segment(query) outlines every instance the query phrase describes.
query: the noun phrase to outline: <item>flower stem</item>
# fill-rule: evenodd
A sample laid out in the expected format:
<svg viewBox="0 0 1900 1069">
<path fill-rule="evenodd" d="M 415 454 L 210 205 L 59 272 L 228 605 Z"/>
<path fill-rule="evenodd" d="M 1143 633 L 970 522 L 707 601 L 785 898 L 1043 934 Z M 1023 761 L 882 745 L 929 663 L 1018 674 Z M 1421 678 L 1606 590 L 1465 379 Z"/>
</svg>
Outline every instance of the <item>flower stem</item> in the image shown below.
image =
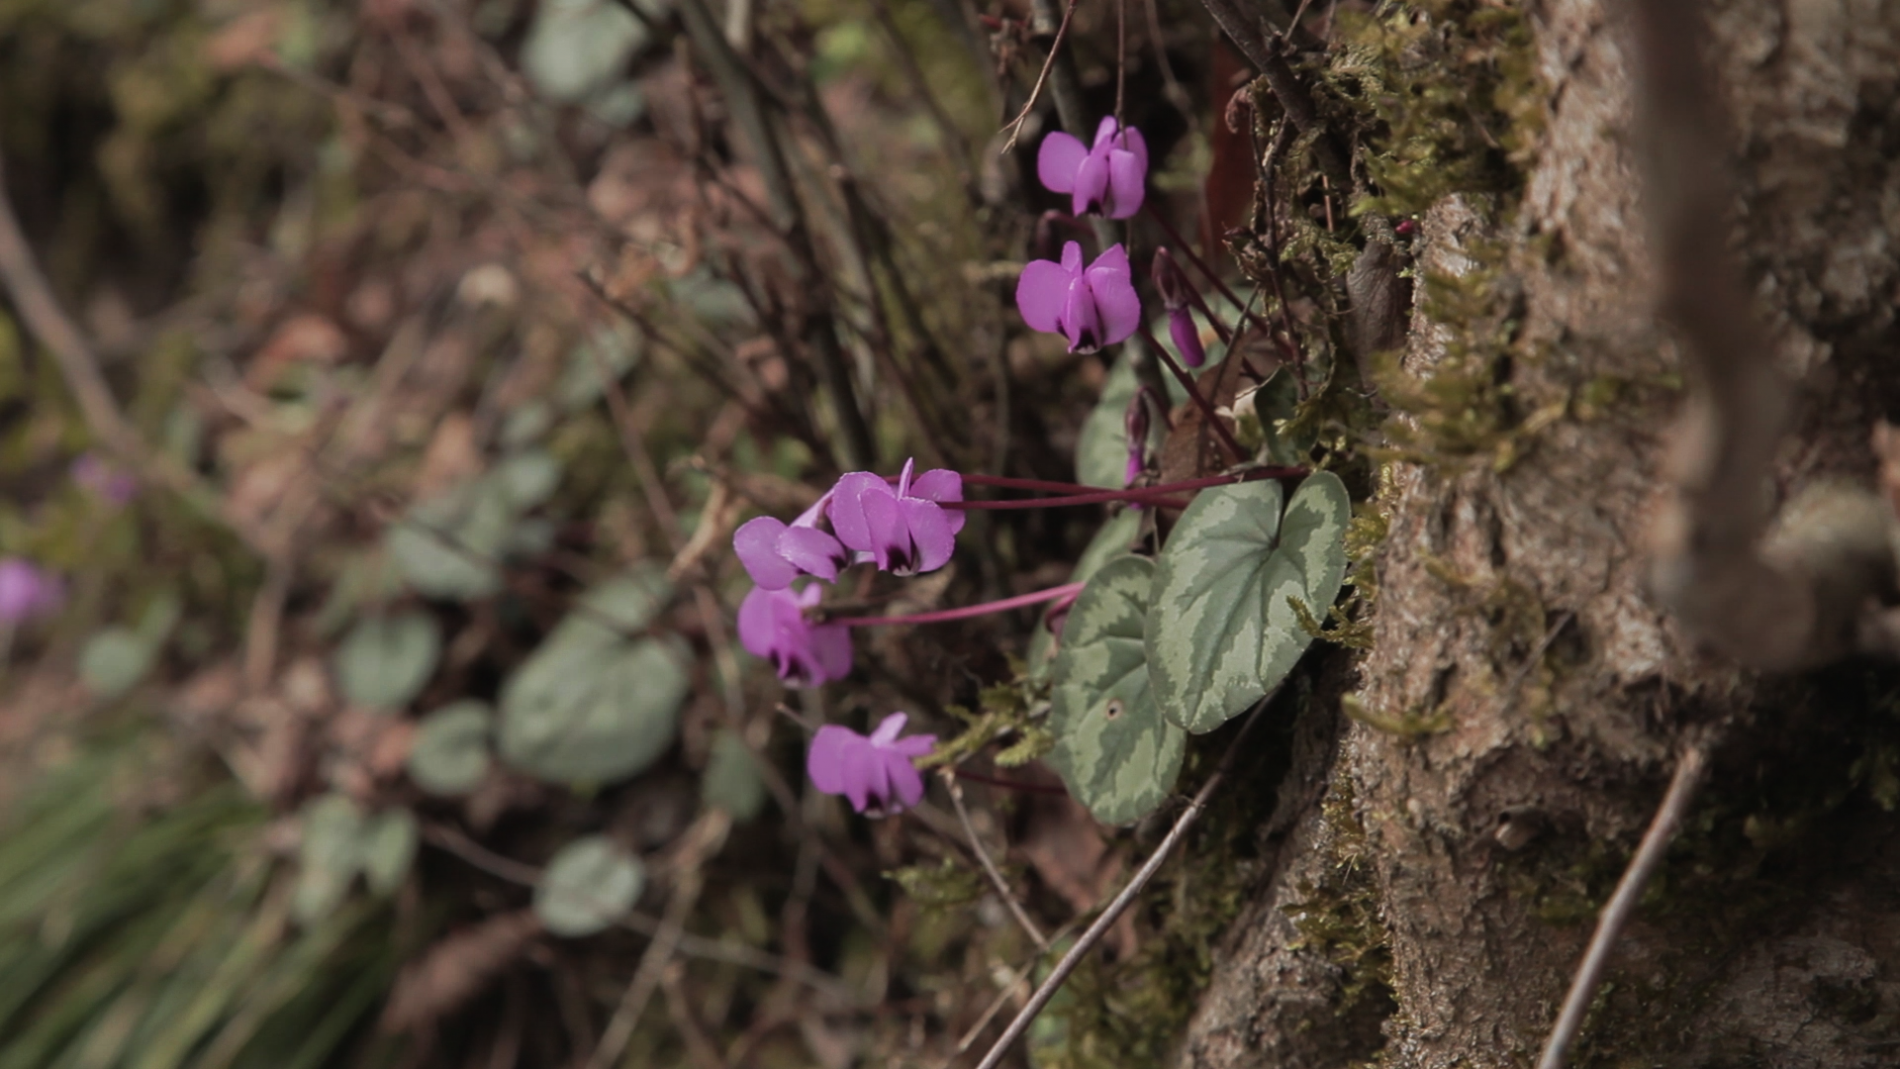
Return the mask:
<svg viewBox="0 0 1900 1069">
<path fill-rule="evenodd" d="M 874 617 L 851 617 L 827 621 L 831 624 L 852 627 L 946 622 L 1034 605 L 1053 600 L 1078 592 L 1084 587 L 1085 583 L 1071 583 L 1001 600 L 944 610 L 900 616 Z"/>
<path fill-rule="evenodd" d="M 1253 468 L 1235 475 L 1214 476 L 1118 490 L 1079 486 L 1085 492 L 1055 497 L 1025 499 L 939 502 L 941 508 L 964 510 L 1010 510 L 1049 507 L 1061 507 L 1122 501 L 1159 505 L 1166 507 L 1184 507 L 1185 502 L 1175 495 L 1194 490 L 1267 478 L 1287 478 L 1305 476 L 1310 470 L 1302 466 Z"/>
<path fill-rule="evenodd" d="M 1202 395 L 1195 380 L 1182 368 L 1170 350 L 1158 342 L 1144 322 L 1140 328 L 1140 334 L 1159 355 L 1187 392 L 1190 398 L 1200 410 L 1203 417 L 1220 440 L 1229 454 L 1231 462 L 1238 464 L 1249 455 L 1242 449 L 1229 430 L 1216 414 L 1210 400 Z M 1234 359 L 1236 355 L 1230 352 L 1227 358 Z"/>
<path fill-rule="evenodd" d="M 1144 210 L 1162 227 L 1176 247 L 1180 248 L 1206 279 L 1228 300 L 1236 307 L 1244 318 L 1250 319 L 1271 337 L 1271 328 L 1247 307 L 1196 252 L 1192 244 L 1187 241 L 1159 209 L 1150 201 L 1144 205 Z M 1207 309 L 1203 303 L 1202 312 L 1207 313 Z"/>
</svg>

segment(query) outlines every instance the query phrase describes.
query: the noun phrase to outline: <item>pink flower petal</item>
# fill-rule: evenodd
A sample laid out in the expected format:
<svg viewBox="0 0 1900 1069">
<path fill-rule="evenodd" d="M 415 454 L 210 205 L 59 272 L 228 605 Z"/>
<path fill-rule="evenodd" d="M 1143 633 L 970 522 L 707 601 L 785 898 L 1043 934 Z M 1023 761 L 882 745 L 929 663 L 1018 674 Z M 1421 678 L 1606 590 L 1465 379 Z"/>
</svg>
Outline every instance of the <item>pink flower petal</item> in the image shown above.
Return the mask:
<svg viewBox="0 0 1900 1069">
<path fill-rule="evenodd" d="M 755 656 L 769 659 L 777 643 L 778 626 L 774 592 L 761 587 L 755 587 L 743 600 L 737 613 L 737 629 L 742 647 Z"/>
<path fill-rule="evenodd" d="M 799 573 L 799 568 L 785 558 L 779 549 L 781 535 L 789 529 L 781 520 L 767 516 L 759 516 L 745 523 L 735 531 L 733 541 L 736 554 L 755 583 L 761 588 L 769 590 L 784 589 Z"/>
<path fill-rule="evenodd" d="M 1169 327 L 1170 335 L 1186 367 L 1199 368 L 1205 362 L 1205 351 L 1190 313 L 1184 310 L 1169 313 Z"/>
<path fill-rule="evenodd" d="M 1149 162 L 1148 150 L 1143 136 L 1138 129 L 1131 126 L 1123 129 L 1123 135 L 1120 139 L 1120 147 L 1134 155 L 1138 162 L 1141 172 L 1145 175 Z"/>
<path fill-rule="evenodd" d="M 872 745 L 882 747 L 889 746 L 901 733 L 907 722 L 908 717 L 906 713 L 899 711 L 887 715 L 879 724 L 870 737 Z"/>
<path fill-rule="evenodd" d="M 1038 152 L 1038 176 L 1044 186 L 1053 192 L 1066 193 L 1073 191 L 1076 173 L 1089 151 L 1078 139 L 1062 131 L 1055 131 L 1044 138 Z"/>
<path fill-rule="evenodd" d="M 959 502 L 963 501 L 962 478 L 958 472 L 947 469 L 933 469 L 924 473 L 913 482 L 911 490 L 912 496 L 929 501 L 940 502 Z M 946 509 L 945 513 L 952 535 L 961 530 L 967 518 L 962 510 Z"/>
<path fill-rule="evenodd" d="M 866 493 L 859 501 L 869 535 L 867 548 L 874 554 L 878 568 L 883 570 L 906 569 L 911 563 L 912 548 L 907 532 L 903 530 L 897 497 L 888 493 L 881 495 Z"/>
<path fill-rule="evenodd" d="M 1118 132 L 1118 123 L 1113 115 L 1107 115 L 1100 120 L 1090 149 L 1100 149 L 1109 144 Z"/>
<path fill-rule="evenodd" d="M 1073 276 L 1071 272 L 1051 261 L 1035 260 L 1026 265 L 1019 279 L 1016 295 L 1017 306 L 1027 324 L 1036 331 L 1048 333 L 1059 332 L 1058 319 Z"/>
<path fill-rule="evenodd" d="M 1140 325 L 1141 311 L 1139 299 L 1130 280 L 1125 251 L 1118 245 L 1108 250 L 1091 265 L 1086 274 L 1092 305 L 1100 317 L 1101 344 L 1112 344 L 1130 337 Z"/>
<path fill-rule="evenodd" d="M 859 551 L 871 551 L 874 547 L 874 537 L 863 506 L 867 499 L 890 498 L 892 494 L 889 484 L 881 477 L 869 472 L 854 472 L 843 475 L 836 485 L 829 508 L 829 516 L 839 541 L 848 548 Z"/>
<path fill-rule="evenodd" d="M 909 569 L 896 574 L 912 574 L 934 571 L 948 562 L 954 552 L 955 538 L 944 509 L 934 503 L 913 498 L 897 499 L 901 515 L 901 522 L 908 532 L 908 541 L 915 549 L 916 558 Z"/>
<path fill-rule="evenodd" d="M 780 558 L 798 570 L 829 581 L 835 580 L 841 567 L 847 563 L 849 558 L 844 548 L 834 536 L 815 528 L 794 526 L 783 529 L 778 538 L 777 543 Z M 759 578 L 754 571 L 755 581 Z"/>
<path fill-rule="evenodd" d="M 814 785 L 823 793 L 842 794 L 845 788 L 844 769 L 846 752 L 854 745 L 862 745 L 862 738 L 848 729 L 833 725 L 825 725 L 815 733 L 808 752 L 807 772 Z"/>
<path fill-rule="evenodd" d="M 1090 287 L 1079 281 L 1071 286 L 1065 300 L 1061 321 L 1063 332 L 1069 341 L 1069 351 L 1076 353 L 1094 352 L 1104 343 L 1103 330 L 1095 299 Z"/>
<path fill-rule="evenodd" d="M 894 813 L 902 809 L 914 807 L 922 798 L 924 791 L 924 784 L 921 776 L 909 760 L 898 755 L 887 755 L 884 768 L 888 781 L 887 794 L 894 793 L 899 805 L 886 804 L 887 811 Z"/>
<path fill-rule="evenodd" d="M 1106 151 L 1091 151 L 1076 173 L 1075 186 L 1072 195 L 1072 213 L 1078 216 L 1100 209 L 1107 194 L 1110 180 L 1109 163 Z"/>
<path fill-rule="evenodd" d="M 1080 243 L 1073 241 L 1065 242 L 1061 257 L 1060 265 L 1071 278 L 1080 274 L 1083 269 L 1084 258 Z"/>
<path fill-rule="evenodd" d="M 1129 151 L 1112 150 L 1107 155 L 1107 192 L 1104 203 L 1104 214 L 1115 219 L 1124 219 L 1136 215 L 1144 201 L 1146 168 L 1145 162 Z"/>
</svg>

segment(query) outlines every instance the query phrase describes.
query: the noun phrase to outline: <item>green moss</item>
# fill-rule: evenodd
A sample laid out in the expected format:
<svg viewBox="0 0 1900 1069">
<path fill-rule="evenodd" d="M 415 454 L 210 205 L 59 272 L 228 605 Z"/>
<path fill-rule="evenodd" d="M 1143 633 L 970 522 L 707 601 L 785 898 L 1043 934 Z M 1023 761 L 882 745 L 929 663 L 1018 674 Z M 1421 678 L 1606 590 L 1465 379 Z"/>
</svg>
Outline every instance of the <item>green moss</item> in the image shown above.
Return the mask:
<svg viewBox="0 0 1900 1069">
<path fill-rule="evenodd" d="M 1388 5 L 1376 16 L 1341 14 L 1341 36 L 1344 46 L 1325 70 L 1330 86 L 1357 109 L 1370 128 L 1363 154 L 1366 171 L 1378 192 L 1357 202 L 1354 211 L 1406 216 L 1422 211 L 1447 194 L 1480 192 L 1513 195 L 1520 189 L 1543 125 L 1548 95 L 1537 75 L 1531 28 L 1518 6 L 1474 0 L 1421 0 Z"/>
<path fill-rule="evenodd" d="M 1303 941 L 1295 946 L 1318 950 L 1343 971 L 1342 985 L 1335 1011 L 1343 1017 L 1373 998 L 1392 1004 L 1392 966 L 1389 935 L 1378 910 L 1379 897 L 1369 861 L 1370 844 L 1356 812 L 1351 782 L 1343 773 L 1337 776 L 1322 803 L 1322 815 L 1330 834 L 1326 871 L 1319 881 L 1306 881 L 1297 886 L 1303 900 L 1286 908 Z"/>
</svg>

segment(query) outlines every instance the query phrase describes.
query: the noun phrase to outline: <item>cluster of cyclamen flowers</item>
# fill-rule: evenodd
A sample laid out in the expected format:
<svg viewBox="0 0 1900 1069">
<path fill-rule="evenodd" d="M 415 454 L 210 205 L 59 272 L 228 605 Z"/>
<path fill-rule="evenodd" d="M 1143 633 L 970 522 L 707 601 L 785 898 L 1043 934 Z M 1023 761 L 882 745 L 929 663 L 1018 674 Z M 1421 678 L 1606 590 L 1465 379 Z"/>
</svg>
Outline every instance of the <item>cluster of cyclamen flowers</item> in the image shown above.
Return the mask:
<svg viewBox="0 0 1900 1069">
<path fill-rule="evenodd" d="M 945 621 L 1076 596 L 1082 584 L 1071 584 L 996 602 L 898 618 L 853 618 L 814 622 L 824 587 L 852 565 L 867 563 L 901 577 L 934 571 L 950 561 L 966 507 L 1179 501 L 1161 496 L 1226 480 L 1211 479 L 1136 490 L 1099 492 L 1087 487 L 972 475 L 971 480 L 998 486 L 1055 491 L 1069 496 L 1030 502 L 964 502 L 964 475 L 940 468 L 917 474 L 909 461 L 894 480 L 869 472 L 850 472 L 791 524 L 769 516 L 749 520 L 734 532 L 734 550 L 756 585 L 741 602 L 737 624 L 742 647 L 772 664 L 782 682 L 797 688 L 846 677 L 853 665 L 850 627 L 877 624 Z M 1071 352 L 1088 352 L 1123 341 L 1143 327 L 1126 250 L 1118 243 L 1084 266 L 1081 245 L 1068 241 L 1059 262 L 1039 260 L 1026 265 L 1017 288 L 1017 306 L 1032 329 L 1066 335 Z M 912 760 L 931 751 L 934 735 L 900 736 L 908 717 L 902 712 L 888 715 L 870 737 L 830 724 L 817 730 L 808 754 L 808 774 L 821 791 L 846 796 L 858 812 L 895 812 L 918 802 L 924 786 Z M 1143 204 L 1148 157 L 1141 132 L 1110 117 L 1102 119 L 1092 146 L 1060 131 L 1045 138 L 1038 159 L 1038 174 L 1048 189 L 1070 194 L 1075 215 L 1097 212 L 1113 219 L 1130 218 Z M 1188 365 L 1199 367 L 1204 355 L 1187 306 L 1193 290 L 1163 249 L 1155 257 L 1155 279 L 1170 317 L 1170 333 Z M 1147 409 L 1131 416 L 1129 483 L 1139 475 Z"/>
<path fill-rule="evenodd" d="M 1086 353 L 1125 340 L 1141 328 L 1141 305 L 1132 283 L 1130 261 L 1122 244 L 1113 245 L 1084 267 L 1081 244 L 1070 240 L 1063 247 L 1060 261 L 1032 260 L 1020 276 L 1016 294 L 1019 311 L 1034 330 L 1065 335 L 1071 352 Z M 1102 118 L 1091 147 L 1063 131 L 1052 132 L 1044 139 L 1038 155 L 1038 177 L 1050 191 L 1071 194 L 1073 215 L 1098 213 L 1114 220 L 1132 217 L 1143 206 L 1148 155 L 1142 133 L 1110 116 Z M 1170 334 L 1188 367 L 1201 367 L 1205 355 L 1188 306 L 1193 294 L 1181 272 L 1163 248 L 1154 258 L 1153 274 L 1169 317 Z"/>
</svg>

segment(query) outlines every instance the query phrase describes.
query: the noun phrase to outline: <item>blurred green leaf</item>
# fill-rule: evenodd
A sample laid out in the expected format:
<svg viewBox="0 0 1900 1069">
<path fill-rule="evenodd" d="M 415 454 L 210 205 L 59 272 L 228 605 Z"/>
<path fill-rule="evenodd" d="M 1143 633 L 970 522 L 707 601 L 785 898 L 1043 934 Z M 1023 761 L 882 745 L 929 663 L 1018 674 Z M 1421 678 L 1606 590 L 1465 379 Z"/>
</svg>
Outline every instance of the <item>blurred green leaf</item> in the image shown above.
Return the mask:
<svg viewBox="0 0 1900 1069">
<path fill-rule="evenodd" d="M 444 495 L 413 505 L 403 520 L 390 526 L 385 536 L 386 549 L 401 575 L 417 592 L 428 597 L 469 600 L 491 596 L 502 588 L 499 560 L 517 516 L 514 505 L 498 482 L 477 478 Z"/>
<path fill-rule="evenodd" d="M 419 694 L 434 672 L 441 652 L 440 629 L 434 618 L 425 612 L 411 611 L 385 617 L 364 618 L 347 634 L 334 655 L 337 680 L 346 697 L 353 703 L 374 709 L 389 710 L 403 707 Z"/>
<path fill-rule="evenodd" d="M 299 924 L 308 926 L 328 916 L 345 900 L 350 884 L 363 865 L 365 817 L 358 805 L 346 795 L 333 792 L 307 802 L 300 815 L 301 832 L 298 875 L 291 902 L 292 915 Z"/>
<path fill-rule="evenodd" d="M 104 629 L 89 638 L 81 652 L 78 665 L 79 673 L 88 690 L 102 699 L 115 698 L 129 691 L 150 671 L 158 650 L 155 645 L 131 629 L 116 626 Z"/>
<path fill-rule="evenodd" d="M 639 860 L 602 835 L 580 838 L 562 848 L 552 859 L 536 885 L 533 905 L 535 912 L 550 933 L 566 937 L 582 937 L 598 933 L 617 921 L 637 900 L 645 882 L 644 868 Z"/>
<path fill-rule="evenodd" d="M 528 449 L 505 456 L 487 477 L 496 481 L 514 508 L 519 511 L 525 511 L 536 507 L 545 502 L 557 488 L 562 470 L 561 462 L 543 449 Z"/>
<path fill-rule="evenodd" d="M 525 72 L 538 91 L 557 103 L 580 103 L 620 76 L 627 59 L 646 46 L 651 37 L 642 23 L 612 0 L 544 0 L 537 8 L 535 20 L 522 47 L 521 62 Z"/>
<path fill-rule="evenodd" d="M 380 896 L 387 896 L 399 888 L 409 872 L 418 847 L 419 833 L 415 816 L 408 809 L 394 808 L 383 812 L 370 820 L 364 828 L 361 849 L 361 867 L 370 890 Z"/>
<path fill-rule="evenodd" d="M 702 778 L 702 799 L 705 804 L 723 809 L 737 822 L 744 822 L 757 815 L 765 800 L 766 788 L 754 759 L 737 733 L 722 729 L 712 739 L 708 763 Z"/>
<path fill-rule="evenodd" d="M 487 774 L 492 762 L 490 738 L 493 731 L 494 714 L 485 703 L 472 699 L 464 699 L 436 709 L 423 718 L 407 759 L 406 767 L 411 779 L 424 790 L 439 795 L 461 795 L 473 790 Z"/>
<path fill-rule="evenodd" d="M 622 780 L 643 770 L 669 748 L 676 734 L 678 710 L 687 690 L 689 654 L 675 638 L 606 643 L 575 638 L 553 635 L 504 683 L 500 696 L 499 752 L 504 761 L 543 780 L 563 784 L 605 784 Z"/>
</svg>

